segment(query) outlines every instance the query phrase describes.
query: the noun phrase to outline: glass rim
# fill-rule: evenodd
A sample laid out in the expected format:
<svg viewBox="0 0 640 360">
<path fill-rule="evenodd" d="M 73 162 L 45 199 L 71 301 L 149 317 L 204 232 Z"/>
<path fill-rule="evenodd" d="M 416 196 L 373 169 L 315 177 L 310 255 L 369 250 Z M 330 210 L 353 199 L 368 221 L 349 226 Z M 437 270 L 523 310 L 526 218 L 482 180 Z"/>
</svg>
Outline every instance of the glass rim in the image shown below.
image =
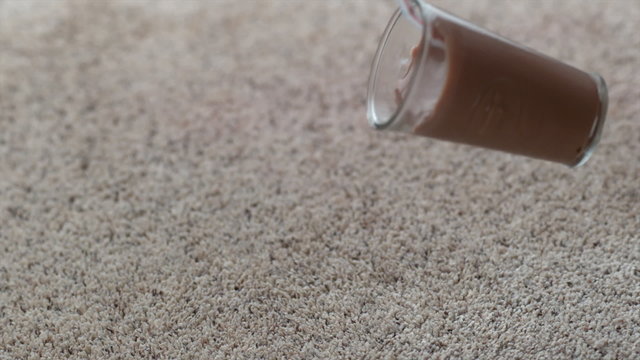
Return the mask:
<svg viewBox="0 0 640 360">
<path fill-rule="evenodd" d="M 418 8 L 422 22 L 420 22 L 422 37 L 420 41 L 424 44 L 417 59 L 417 64 L 411 72 L 407 88 L 407 94 L 397 106 L 392 114 L 386 119 L 381 119 L 376 112 L 376 93 L 377 83 L 380 72 L 380 66 L 388 41 L 398 22 L 405 16 L 409 16 L 404 13 L 401 8 L 397 8 L 387 25 L 378 46 L 371 68 L 368 82 L 367 99 L 367 117 L 370 125 L 377 129 L 385 129 L 392 125 L 399 118 L 403 115 L 407 107 L 407 101 L 413 91 L 418 75 L 422 70 L 423 66 L 423 60 L 427 54 L 428 48 L 427 44 L 430 38 L 428 22 L 425 11 L 420 1 L 412 0 L 413 6 Z M 406 18 L 406 21 L 411 22 L 415 20 Z"/>
</svg>

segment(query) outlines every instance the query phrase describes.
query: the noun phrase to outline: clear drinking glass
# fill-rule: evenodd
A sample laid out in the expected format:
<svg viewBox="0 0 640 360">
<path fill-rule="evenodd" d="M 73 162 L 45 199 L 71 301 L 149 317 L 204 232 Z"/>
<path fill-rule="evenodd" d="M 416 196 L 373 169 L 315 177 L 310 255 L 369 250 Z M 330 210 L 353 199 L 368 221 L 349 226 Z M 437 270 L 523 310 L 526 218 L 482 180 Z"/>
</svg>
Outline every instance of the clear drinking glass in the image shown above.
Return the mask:
<svg viewBox="0 0 640 360">
<path fill-rule="evenodd" d="M 606 84 L 600 75 L 586 72 L 494 34 L 420 0 L 405 0 L 404 11 L 399 9 L 395 12 L 385 30 L 373 63 L 369 80 L 367 112 L 370 124 L 376 129 L 399 131 L 553 161 L 570 166 L 579 166 L 588 160 L 600 138 L 607 109 L 608 98 Z"/>
</svg>

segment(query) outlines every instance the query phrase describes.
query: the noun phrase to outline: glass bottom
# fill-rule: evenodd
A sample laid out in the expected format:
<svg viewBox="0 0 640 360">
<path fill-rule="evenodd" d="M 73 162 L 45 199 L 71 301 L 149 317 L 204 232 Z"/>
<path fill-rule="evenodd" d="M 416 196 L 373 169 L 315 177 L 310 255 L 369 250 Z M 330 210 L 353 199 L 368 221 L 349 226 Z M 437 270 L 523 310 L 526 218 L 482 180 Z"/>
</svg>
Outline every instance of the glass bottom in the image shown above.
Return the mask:
<svg viewBox="0 0 640 360">
<path fill-rule="evenodd" d="M 593 154 L 599 144 L 604 126 L 608 105 L 608 89 L 605 81 L 599 74 L 593 73 L 591 75 L 595 80 L 600 101 L 600 110 L 595 120 L 588 144 L 576 163 L 576 164 L 570 167 L 576 168 L 586 164 Z"/>
</svg>

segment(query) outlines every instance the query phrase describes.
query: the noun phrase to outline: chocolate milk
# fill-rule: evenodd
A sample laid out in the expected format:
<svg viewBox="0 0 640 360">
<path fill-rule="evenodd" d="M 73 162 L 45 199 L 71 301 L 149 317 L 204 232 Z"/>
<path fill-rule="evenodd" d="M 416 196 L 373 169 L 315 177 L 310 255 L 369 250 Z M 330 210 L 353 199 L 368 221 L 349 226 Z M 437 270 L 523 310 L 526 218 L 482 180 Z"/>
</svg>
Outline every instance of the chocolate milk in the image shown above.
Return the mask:
<svg viewBox="0 0 640 360">
<path fill-rule="evenodd" d="M 417 72 L 412 86 L 406 78 L 399 81 L 395 96 L 399 104 L 408 96 L 414 98 L 409 100 L 399 122 L 411 124 L 414 134 L 514 153 L 575 166 L 585 161 L 597 142 L 604 119 L 607 101 L 606 86 L 600 76 L 587 73 L 488 32 L 443 12 L 429 18 L 428 42 L 424 38 L 411 52 L 412 58 L 411 71 Z M 422 101 L 423 105 L 414 105 Z"/>
</svg>

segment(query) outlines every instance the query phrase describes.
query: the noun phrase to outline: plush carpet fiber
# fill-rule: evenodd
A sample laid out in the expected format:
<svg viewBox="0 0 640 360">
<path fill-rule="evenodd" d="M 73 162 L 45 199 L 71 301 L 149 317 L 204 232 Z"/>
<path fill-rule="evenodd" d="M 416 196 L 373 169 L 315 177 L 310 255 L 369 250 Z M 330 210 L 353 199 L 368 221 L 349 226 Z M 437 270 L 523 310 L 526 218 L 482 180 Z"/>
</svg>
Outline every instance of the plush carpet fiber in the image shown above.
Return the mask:
<svg viewBox="0 0 640 360">
<path fill-rule="evenodd" d="M 640 123 L 640 1 L 436 1 L 441 6 L 480 25 L 583 68 L 603 74 L 610 87 L 610 111 L 601 146 L 587 166 L 573 170 L 561 165 L 406 135 L 375 132 L 366 123 L 364 107 L 369 66 L 382 31 L 394 8 L 392 1 L 232 1 L 0 0 L 0 359 L 63 358 L 538 358 L 627 359 L 640 357 Z"/>
</svg>

